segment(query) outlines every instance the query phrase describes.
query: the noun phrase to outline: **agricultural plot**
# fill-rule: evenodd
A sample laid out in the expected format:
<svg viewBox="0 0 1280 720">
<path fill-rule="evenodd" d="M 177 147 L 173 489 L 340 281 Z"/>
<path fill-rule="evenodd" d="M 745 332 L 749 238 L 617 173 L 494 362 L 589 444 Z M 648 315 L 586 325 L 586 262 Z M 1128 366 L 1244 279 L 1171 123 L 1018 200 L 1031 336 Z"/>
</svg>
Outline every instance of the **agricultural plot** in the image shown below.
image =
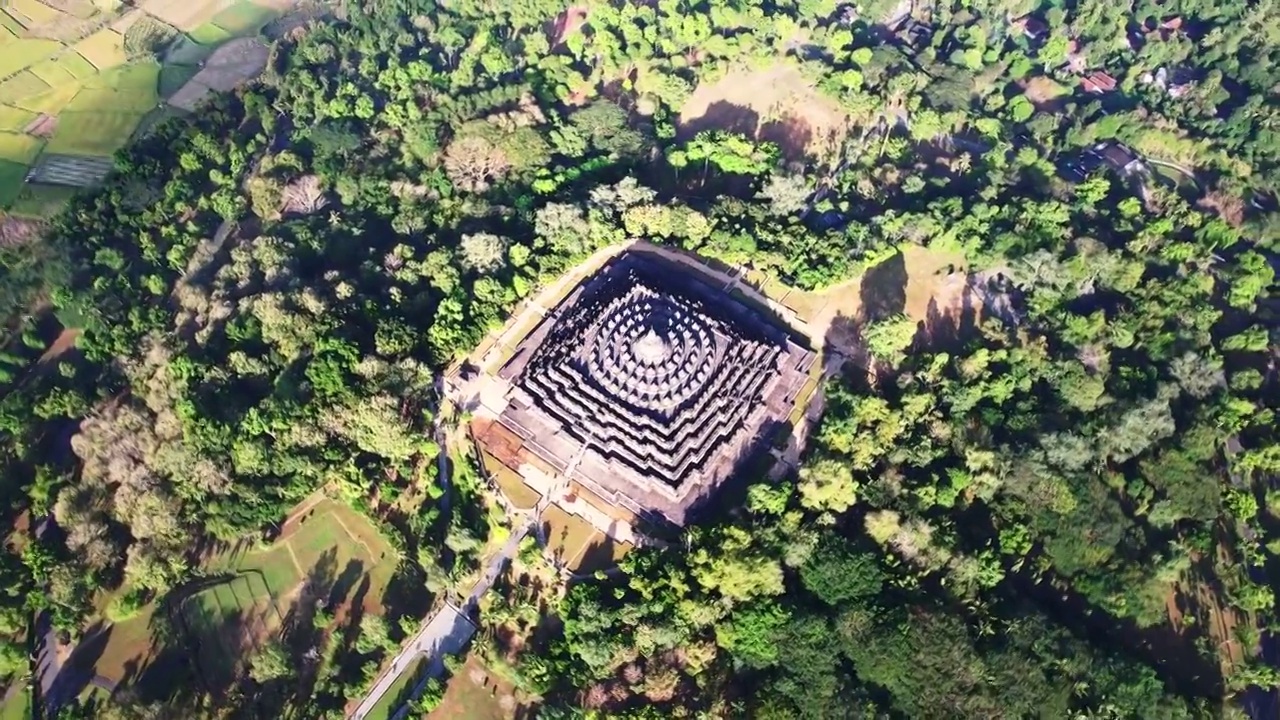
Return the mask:
<svg viewBox="0 0 1280 720">
<path fill-rule="evenodd" d="M 29 165 L 38 155 L 43 145 L 43 141 L 25 134 L 3 133 L 0 137 L 0 160 Z"/>
<path fill-rule="evenodd" d="M 228 4 L 227 0 L 142 0 L 138 5 L 150 15 L 180 30 L 187 31 L 193 30 L 205 22 Z"/>
<path fill-rule="evenodd" d="M 112 170 L 113 164 L 109 158 L 62 155 L 51 153 L 44 153 L 29 174 L 31 182 L 35 183 L 79 187 L 85 187 L 99 183 Z"/>
<path fill-rule="evenodd" d="M 0 78 L 7 78 L 46 59 L 60 48 L 61 44 L 52 40 L 32 38 L 20 38 L 6 42 L 0 50 Z"/>
<path fill-rule="evenodd" d="M 54 8 L 34 0 L 10 0 L 5 10 L 25 27 L 29 29 L 40 26 L 50 25 L 62 19 L 66 14 Z"/>
<path fill-rule="evenodd" d="M 0 105 L 0 132 L 13 133 L 22 133 L 28 125 L 38 117 L 37 113 L 10 106 Z"/>
<path fill-rule="evenodd" d="M 266 66 L 269 55 L 269 49 L 256 39 L 246 38 L 227 43 L 214 52 L 205 63 L 204 67 L 184 86 L 168 99 L 173 106 L 192 111 L 212 93 L 229 91 L 243 82 L 258 76 Z"/>
<path fill-rule="evenodd" d="M 59 117 L 57 128 L 47 144 L 48 152 L 76 155 L 93 155 L 110 156 L 127 142 L 141 121 L 143 114 L 135 111 L 119 111 L 78 112 L 72 111 L 63 112 Z"/>
<path fill-rule="evenodd" d="M 124 49 L 124 36 L 113 30 L 104 28 L 75 44 L 73 49 L 91 63 L 96 68 L 101 70 L 124 64 L 128 59 Z"/>
</svg>

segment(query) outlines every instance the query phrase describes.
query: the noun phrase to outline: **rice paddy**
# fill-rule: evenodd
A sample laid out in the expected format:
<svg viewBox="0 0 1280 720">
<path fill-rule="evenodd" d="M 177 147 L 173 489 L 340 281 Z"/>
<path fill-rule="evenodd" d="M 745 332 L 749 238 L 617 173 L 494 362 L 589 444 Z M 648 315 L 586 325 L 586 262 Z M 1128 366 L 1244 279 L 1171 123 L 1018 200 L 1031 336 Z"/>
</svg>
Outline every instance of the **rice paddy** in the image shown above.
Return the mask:
<svg viewBox="0 0 1280 720">
<path fill-rule="evenodd" d="M 193 81 L 201 64 L 228 40 L 256 35 L 263 26 L 279 17 L 284 6 L 276 2 L 245 0 L 143 0 L 127 8 L 114 0 L 5 0 L 0 11 L 0 164 L 0 211 L 44 215 L 54 212 L 70 191 L 63 187 L 25 184 L 28 179 L 56 177 L 58 182 L 100 179 L 102 173 L 52 172 L 48 169 L 88 167 L 111 156 L 138 133 L 178 111 L 166 107 L 165 101 Z M 70 156 L 37 172 L 31 171 L 43 152 Z M 209 89 L 200 85 L 200 96 Z"/>
</svg>

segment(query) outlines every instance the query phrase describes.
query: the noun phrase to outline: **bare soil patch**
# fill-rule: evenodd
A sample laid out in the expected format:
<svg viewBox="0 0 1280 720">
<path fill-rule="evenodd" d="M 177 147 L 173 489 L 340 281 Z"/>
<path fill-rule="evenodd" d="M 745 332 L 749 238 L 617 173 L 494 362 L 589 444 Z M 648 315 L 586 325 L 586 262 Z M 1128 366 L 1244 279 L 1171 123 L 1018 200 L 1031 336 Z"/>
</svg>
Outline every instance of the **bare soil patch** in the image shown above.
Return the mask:
<svg viewBox="0 0 1280 720">
<path fill-rule="evenodd" d="M 553 23 L 549 33 L 552 46 L 557 48 L 570 36 L 579 31 L 586 22 L 588 15 L 588 8 L 584 6 L 573 6 L 562 12 Z"/>
<path fill-rule="evenodd" d="M 1051 78 L 1044 76 L 1037 76 L 1025 80 L 1020 83 L 1025 95 L 1038 110 L 1047 111 L 1057 109 L 1059 99 L 1070 93 L 1066 88 Z"/>
<path fill-rule="evenodd" d="M 785 159 L 791 162 L 811 160 L 821 161 L 838 148 L 849 128 L 849 117 L 834 101 L 821 95 L 797 68 L 783 63 L 759 70 L 733 70 L 716 82 L 699 84 L 681 110 L 678 122 L 681 137 L 691 137 L 704 130 L 718 129 L 742 133 L 763 141 L 776 142 Z"/>
<path fill-rule="evenodd" d="M 65 353 L 75 347 L 78 338 L 83 331 L 78 328 L 68 328 L 63 330 L 47 348 L 37 361 L 41 365 L 55 361 Z"/>
<path fill-rule="evenodd" d="M 29 135 L 46 138 L 51 137 L 56 129 L 58 122 L 56 117 L 46 114 L 41 114 L 24 128 L 24 132 Z"/>
</svg>

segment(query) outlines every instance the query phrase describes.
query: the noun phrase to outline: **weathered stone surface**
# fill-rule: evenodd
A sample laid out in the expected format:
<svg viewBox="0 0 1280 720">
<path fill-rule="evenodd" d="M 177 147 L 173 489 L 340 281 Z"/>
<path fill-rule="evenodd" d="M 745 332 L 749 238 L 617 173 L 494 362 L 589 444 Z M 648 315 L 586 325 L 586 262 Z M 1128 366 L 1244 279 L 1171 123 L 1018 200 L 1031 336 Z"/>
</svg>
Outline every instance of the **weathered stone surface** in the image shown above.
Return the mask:
<svg viewBox="0 0 1280 720">
<path fill-rule="evenodd" d="M 692 276 L 686 269 L 643 251 L 620 255 L 573 291 L 524 341 L 500 373 L 513 387 L 499 421 L 525 440 L 525 446 L 588 489 L 639 514 L 683 525 L 691 509 L 704 499 L 762 444 L 788 415 L 815 356 L 788 333 L 739 301 Z"/>
</svg>

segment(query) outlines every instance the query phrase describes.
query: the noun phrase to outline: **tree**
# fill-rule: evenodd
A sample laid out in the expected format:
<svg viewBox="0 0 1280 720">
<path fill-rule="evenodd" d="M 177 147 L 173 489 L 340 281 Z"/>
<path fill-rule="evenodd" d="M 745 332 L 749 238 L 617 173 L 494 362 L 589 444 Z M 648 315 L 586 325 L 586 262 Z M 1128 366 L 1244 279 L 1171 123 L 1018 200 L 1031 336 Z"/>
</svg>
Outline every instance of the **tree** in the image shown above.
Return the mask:
<svg viewBox="0 0 1280 720">
<path fill-rule="evenodd" d="M 848 601 L 876 596 L 880 593 L 885 576 L 876 559 L 870 555 L 853 551 L 846 540 L 834 535 L 827 535 L 799 571 L 804 586 L 826 604 L 838 607 L 845 606 Z"/>
<path fill-rule="evenodd" d="M 794 214 L 807 207 L 807 200 L 812 191 L 808 180 L 802 175 L 785 175 L 773 174 L 758 196 L 769 201 L 771 212 L 779 216 L 786 216 Z"/>
<path fill-rule="evenodd" d="M 801 468 L 798 487 L 803 507 L 820 512 L 842 513 L 855 503 L 859 484 L 854 478 L 851 468 L 837 459 L 824 459 Z"/>
<path fill-rule="evenodd" d="M 913 344 L 917 329 L 917 323 L 904 315 L 899 314 L 885 319 L 869 323 L 864 330 L 864 338 L 868 352 L 875 358 L 895 366 L 903 361 L 905 350 Z"/>
<path fill-rule="evenodd" d="M 278 640 L 270 640 L 253 656 L 250 662 L 249 675 L 256 682 L 260 684 L 266 684 L 274 680 L 291 676 L 294 672 L 292 662 L 284 648 Z"/>
<path fill-rule="evenodd" d="M 502 179 L 511 167 L 511 163 L 504 152 L 483 138 L 475 136 L 468 136 L 456 140 L 448 146 L 445 153 L 444 162 L 446 173 L 454 185 L 465 192 L 479 193 L 488 189 L 491 183 Z"/>
<path fill-rule="evenodd" d="M 506 250 L 509 240 L 503 237 L 489 233 L 476 233 L 462 236 L 460 247 L 461 254 L 460 259 L 464 268 L 481 273 L 491 273 L 501 269 L 506 263 Z"/>
</svg>

